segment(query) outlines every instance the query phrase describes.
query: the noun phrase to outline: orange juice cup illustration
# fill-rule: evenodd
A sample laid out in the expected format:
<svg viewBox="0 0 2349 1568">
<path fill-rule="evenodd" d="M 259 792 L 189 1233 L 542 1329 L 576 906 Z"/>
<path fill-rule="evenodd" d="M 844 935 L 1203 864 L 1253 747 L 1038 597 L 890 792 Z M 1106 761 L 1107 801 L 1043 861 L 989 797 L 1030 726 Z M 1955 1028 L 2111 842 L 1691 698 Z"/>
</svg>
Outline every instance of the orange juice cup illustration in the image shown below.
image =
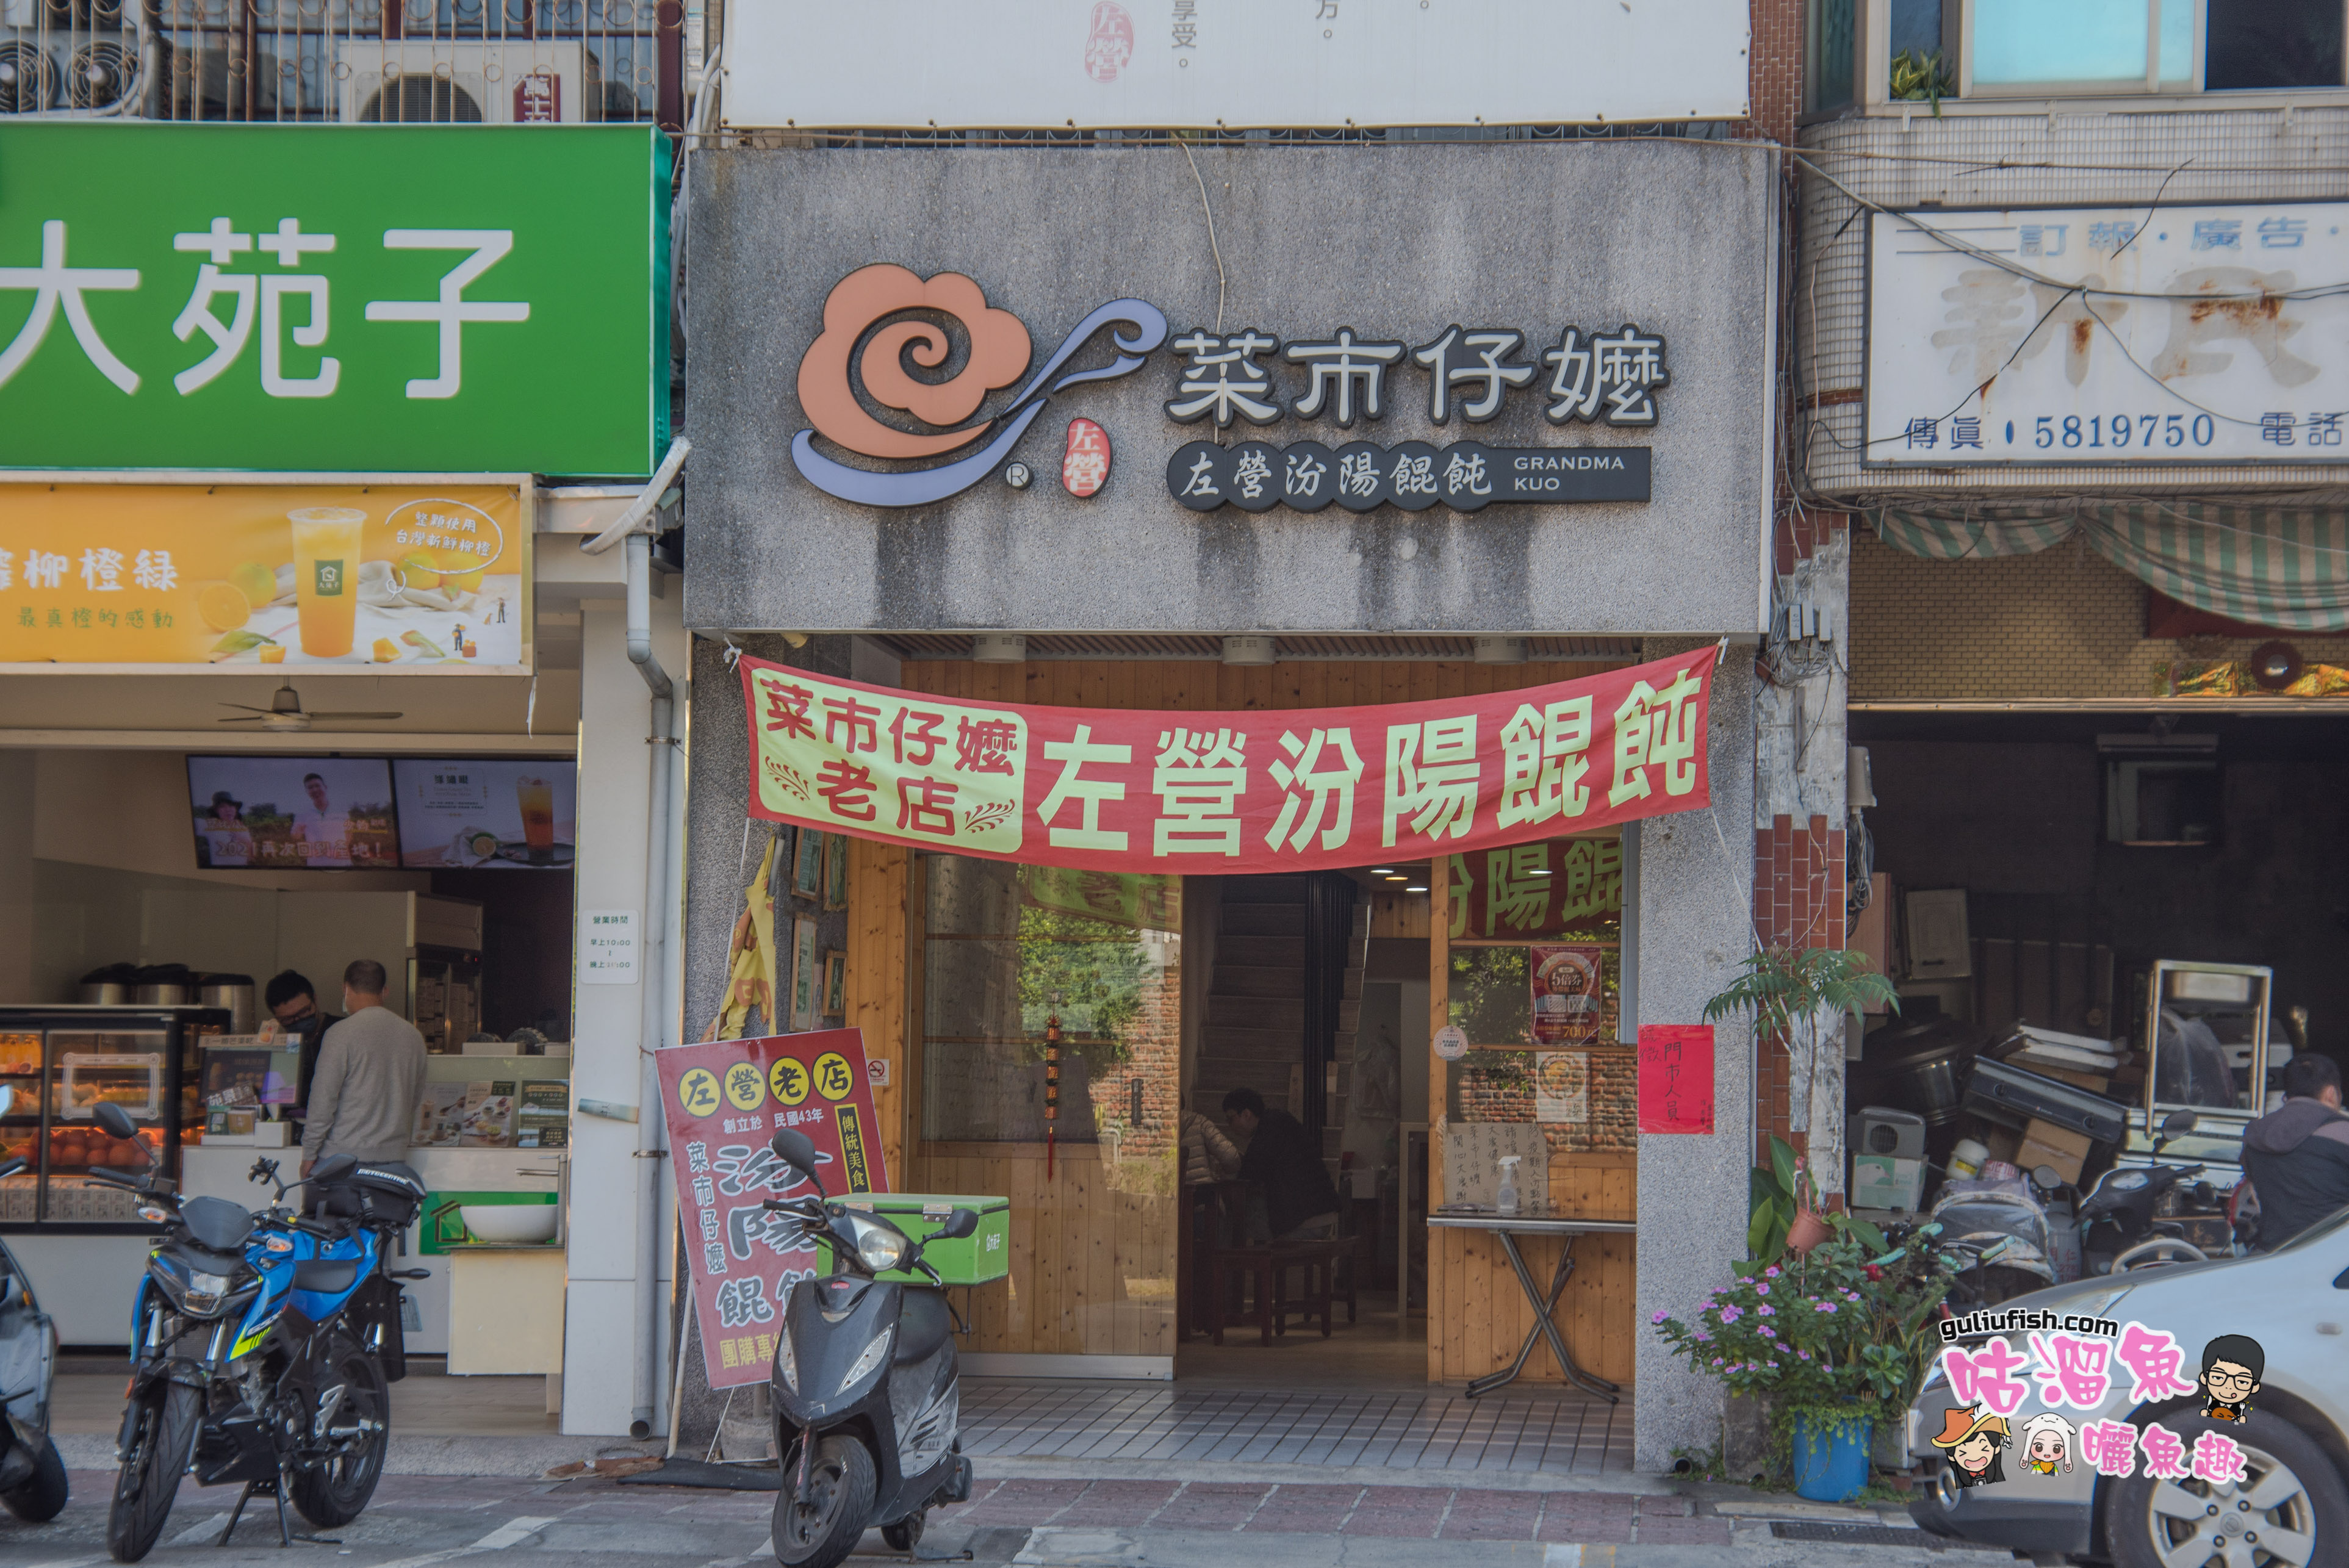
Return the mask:
<svg viewBox="0 0 2349 1568">
<path fill-rule="evenodd" d="M 303 651 L 313 657 L 339 657 L 350 655 L 354 644 L 357 582 L 362 531 L 367 513 L 350 508 L 318 507 L 294 510 L 287 514 L 292 524 L 300 640 Z"/>
<path fill-rule="evenodd" d="M 552 850 L 554 843 L 554 800 L 552 784 L 544 779 L 526 778 L 517 779 L 517 794 L 526 846 L 534 854 Z"/>
</svg>

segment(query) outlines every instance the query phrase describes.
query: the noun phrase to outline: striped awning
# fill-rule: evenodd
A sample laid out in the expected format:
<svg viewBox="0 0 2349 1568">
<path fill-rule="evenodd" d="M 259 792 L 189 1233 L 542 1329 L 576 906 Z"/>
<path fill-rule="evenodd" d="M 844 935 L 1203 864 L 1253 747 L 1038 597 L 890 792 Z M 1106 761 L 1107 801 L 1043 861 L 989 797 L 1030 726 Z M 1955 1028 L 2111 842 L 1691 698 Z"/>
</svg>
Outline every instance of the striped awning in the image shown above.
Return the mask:
<svg viewBox="0 0 2349 1568">
<path fill-rule="evenodd" d="M 2312 633 L 2349 632 L 2349 512 L 2334 508 L 2269 509 L 2157 501 L 2103 504 L 2082 500 L 1929 512 L 1889 506 L 1867 510 L 1865 515 L 1885 543 L 1916 556 L 1956 560 L 2032 554 L 2078 534 L 2103 557 L 2174 599 L 2227 618 Z"/>
</svg>

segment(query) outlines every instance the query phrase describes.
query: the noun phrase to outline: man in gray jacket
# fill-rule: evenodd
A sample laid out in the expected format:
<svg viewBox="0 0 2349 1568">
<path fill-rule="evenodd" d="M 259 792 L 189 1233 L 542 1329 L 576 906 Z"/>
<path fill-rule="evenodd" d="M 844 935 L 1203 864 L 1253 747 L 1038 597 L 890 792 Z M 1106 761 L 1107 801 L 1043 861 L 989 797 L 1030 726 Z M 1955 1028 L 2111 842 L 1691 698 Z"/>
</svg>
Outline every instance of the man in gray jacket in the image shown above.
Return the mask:
<svg viewBox="0 0 2349 1568">
<path fill-rule="evenodd" d="M 306 1178 L 317 1161 L 328 1154 L 348 1154 L 362 1161 L 398 1161 L 407 1150 L 426 1070 L 427 1047 L 414 1026 L 383 1006 L 388 974 L 379 963 L 363 958 L 348 965 L 342 982 L 346 1016 L 326 1030 L 305 1110 L 301 1173 Z"/>
<path fill-rule="evenodd" d="M 2243 1137 L 2241 1162 L 2259 1199 L 2260 1219 L 2257 1250 L 2269 1251 L 2349 1204 L 2349 1115 L 2344 1115 L 2340 1072 L 2333 1060 L 2309 1051 L 2296 1054 L 2283 1069 L 2284 1103 L 2250 1124 Z"/>
</svg>

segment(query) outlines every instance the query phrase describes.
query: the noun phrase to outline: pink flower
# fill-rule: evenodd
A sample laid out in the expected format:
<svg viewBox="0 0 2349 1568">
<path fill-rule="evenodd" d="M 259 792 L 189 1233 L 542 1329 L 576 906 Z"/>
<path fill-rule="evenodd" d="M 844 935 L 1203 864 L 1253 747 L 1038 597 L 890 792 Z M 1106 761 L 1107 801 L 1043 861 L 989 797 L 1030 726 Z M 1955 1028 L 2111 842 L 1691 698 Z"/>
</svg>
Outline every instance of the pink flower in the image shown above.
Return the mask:
<svg viewBox="0 0 2349 1568">
<path fill-rule="evenodd" d="M 1652 1315 L 1651 1323 L 1661 1325 L 1668 1321 L 1669 1314 L 1662 1310 L 1659 1310 Z"/>
<path fill-rule="evenodd" d="M 1757 1284 L 1755 1287 L 1758 1294 L 1765 1296 L 1769 1295 L 1770 1287 L 1765 1284 Z"/>
<path fill-rule="evenodd" d="M 1816 1305 L 1816 1311 L 1826 1314 L 1836 1314 L 1839 1309 L 1835 1303 L 1823 1301 Z"/>
<path fill-rule="evenodd" d="M 1775 1308 L 1766 1304 L 1758 1306 L 1755 1310 L 1758 1315 L 1766 1317 L 1775 1315 Z"/>
<path fill-rule="evenodd" d="M 1743 1315 L 1742 1310 L 1734 1305 L 1723 1306 L 1720 1315 L 1722 1322 L 1725 1325 L 1734 1324 Z"/>
<path fill-rule="evenodd" d="M 1759 1334 L 1766 1337 L 1775 1337 L 1774 1329 L 1765 1325 L 1760 1326 L 1758 1330 Z"/>
<path fill-rule="evenodd" d="M 1802 1350 L 1797 1353 L 1801 1358 L 1806 1361 L 1811 1359 L 1811 1353 L 1806 1350 Z"/>
<path fill-rule="evenodd" d="M 1764 1278 L 1775 1278 L 1779 1277 L 1781 1271 L 1777 1266 L 1773 1265 L 1766 1268 L 1764 1272 Z"/>
</svg>

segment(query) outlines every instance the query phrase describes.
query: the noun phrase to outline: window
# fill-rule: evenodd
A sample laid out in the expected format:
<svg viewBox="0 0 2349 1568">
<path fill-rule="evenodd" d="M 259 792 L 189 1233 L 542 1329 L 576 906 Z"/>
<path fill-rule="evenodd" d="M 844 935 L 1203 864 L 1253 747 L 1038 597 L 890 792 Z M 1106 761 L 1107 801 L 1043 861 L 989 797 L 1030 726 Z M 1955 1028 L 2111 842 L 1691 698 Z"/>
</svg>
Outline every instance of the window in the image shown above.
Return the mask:
<svg viewBox="0 0 2349 1568">
<path fill-rule="evenodd" d="M 1884 6 L 1886 58 L 1897 64 L 1906 50 L 1925 51 L 1953 33 L 1964 67 L 1959 85 L 1969 98 L 2043 97 L 2083 94 L 2169 94 L 2335 86 L 2344 84 L 2344 0 L 1876 0 Z M 1919 97 L 1894 85 L 1890 97 Z"/>
<path fill-rule="evenodd" d="M 1146 1161 L 1171 1157 L 1178 1119 L 1181 879 L 1062 870 L 940 855 L 927 858 L 924 994 L 923 1130 L 928 1140 L 972 1143 L 1041 1143 L 1046 1136 L 1049 1037 L 1058 1039 L 1056 1142 L 1102 1146 L 1102 1157 L 1137 1172 Z"/>
</svg>

